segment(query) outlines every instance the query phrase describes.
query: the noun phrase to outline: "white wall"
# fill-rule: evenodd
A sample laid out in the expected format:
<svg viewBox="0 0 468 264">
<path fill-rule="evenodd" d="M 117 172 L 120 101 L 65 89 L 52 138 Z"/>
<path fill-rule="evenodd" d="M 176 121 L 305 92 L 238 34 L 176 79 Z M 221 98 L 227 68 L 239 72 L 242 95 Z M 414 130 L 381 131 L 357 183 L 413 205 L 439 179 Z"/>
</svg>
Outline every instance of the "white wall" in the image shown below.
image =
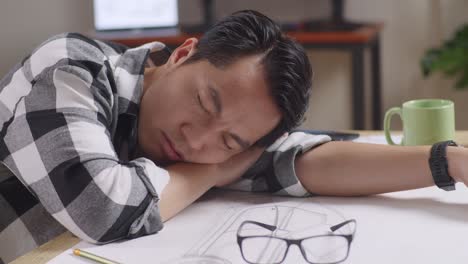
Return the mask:
<svg viewBox="0 0 468 264">
<path fill-rule="evenodd" d="M 468 22 L 468 1 L 464 0 L 347 0 L 346 17 L 354 20 L 365 21 L 381 21 L 386 24 L 382 32 L 382 70 L 383 110 L 414 98 L 431 97 L 442 97 L 454 100 L 456 105 L 457 129 L 468 129 L 468 91 L 453 91 L 451 81 L 435 76 L 427 80 L 422 79 L 419 67 L 419 60 L 428 47 L 440 44 L 443 38 L 448 38 L 460 24 Z M 51 35 L 66 31 L 89 32 L 92 28 L 92 0 L 86 0 L 1 0 L 0 5 L 0 76 L 6 74 L 11 67 L 35 47 Z M 310 55 L 315 71 L 315 82 L 308 118 L 303 127 L 326 129 L 351 129 L 350 55 L 345 52 L 317 50 L 311 50 Z M 216 16 L 220 17 L 238 9 L 255 8 L 280 21 L 292 21 L 303 18 L 317 18 L 322 16 L 323 9 L 328 12 L 327 6 L 328 0 L 258 0 L 254 1 L 244 0 L 233 1 L 216 0 Z M 183 17 L 182 22 L 198 22 L 200 11 L 194 0 L 181 0 L 184 9 L 181 13 Z"/>
<path fill-rule="evenodd" d="M 85 32 L 92 28 L 92 4 L 91 0 L 80 1 L 74 0 L 0 0 L 0 34 L 1 38 L 0 51 L 0 76 L 5 75 L 11 67 L 12 67 L 25 56 L 35 47 L 52 35 L 68 31 Z"/>
<path fill-rule="evenodd" d="M 461 24 L 468 23 L 468 1 L 462 0 L 440 0 L 441 26 L 442 30 L 440 35 L 445 39 L 450 38 Z M 456 121 L 457 129 L 468 129 L 468 89 L 465 91 L 457 91 L 452 88 L 454 81 L 445 79 L 440 77 L 433 78 L 432 84 L 438 92 L 438 96 L 450 99 L 455 102 L 456 114 Z"/>
<path fill-rule="evenodd" d="M 449 38 L 456 28 L 462 24 L 468 22 L 468 1 L 462 0 L 447 0 L 415 1 L 395 0 L 391 1 L 379 0 L 347 0 L 346 17 L 352 20 L 363 21 L 381 21 L 385 24 L 382 33 L 382 79 L 383 113 L 390 107 L 400 105 L 405 101 L 417 98 L 430 98 L 437 97 L 450 99 L 454 101 L 456 106 L 457 129 L 468 129 L 468 91 L 455 91 L 452 87 L 454 81 L 443 79 L 439 74 L 423 80 L 419 66 L 419 61 L 428 47 L 441 45 L 443 39 Z M 309 114 L 309 120 L 304 126 L 312 128 L 334 128 L 341 129 L 351 127 L 350 82 L 350 57 L 345 54 L 318 52 L 311 51 L 311 57 L 316 67 L 318 77 Z M 400 128 L 401 124 L 397 119 L 392 123 L 396 128 Z M 341 110 L 336 110 L 337 106 L 341 106 Z"/>
</svg>

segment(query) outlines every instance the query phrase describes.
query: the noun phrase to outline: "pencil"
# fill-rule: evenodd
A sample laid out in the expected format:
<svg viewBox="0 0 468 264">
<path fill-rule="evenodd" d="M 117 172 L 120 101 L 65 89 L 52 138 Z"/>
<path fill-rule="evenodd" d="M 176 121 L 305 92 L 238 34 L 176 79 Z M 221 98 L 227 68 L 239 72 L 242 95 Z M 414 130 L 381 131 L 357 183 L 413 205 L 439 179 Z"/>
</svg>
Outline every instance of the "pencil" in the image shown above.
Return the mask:
<svg viewBox="0 0 468 264">
<path fill-rule="evenodd" d="M 96 255 L 79 249 L 74 249 L 73 252 L 74 255 L 78 256 L 83 257 L 101 264 L 120 264 L 120 263 L 110 260 L 106 258 L 102 257 Z"/>
</svg>

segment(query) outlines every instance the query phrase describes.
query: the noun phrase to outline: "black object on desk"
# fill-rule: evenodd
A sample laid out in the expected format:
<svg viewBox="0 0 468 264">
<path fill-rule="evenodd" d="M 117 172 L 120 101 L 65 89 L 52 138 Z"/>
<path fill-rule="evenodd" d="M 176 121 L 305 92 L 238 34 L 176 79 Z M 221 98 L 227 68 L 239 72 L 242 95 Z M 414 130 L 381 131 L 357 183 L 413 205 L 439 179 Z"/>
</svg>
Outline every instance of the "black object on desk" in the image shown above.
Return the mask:
<svg viewBox="0 0 468 264">
<path fill-rule="evenodd" d="M 359 137 L 359 133 L 345 132 L 336 131 L 330 130 L 309 130 L 300 129 L 296 130 L 293 131 L 297 131 L 302 132 L 309 134 L 316 135 L 327 135 L 331 137 L 332 141 L 350 141 Z"/>
</svg>

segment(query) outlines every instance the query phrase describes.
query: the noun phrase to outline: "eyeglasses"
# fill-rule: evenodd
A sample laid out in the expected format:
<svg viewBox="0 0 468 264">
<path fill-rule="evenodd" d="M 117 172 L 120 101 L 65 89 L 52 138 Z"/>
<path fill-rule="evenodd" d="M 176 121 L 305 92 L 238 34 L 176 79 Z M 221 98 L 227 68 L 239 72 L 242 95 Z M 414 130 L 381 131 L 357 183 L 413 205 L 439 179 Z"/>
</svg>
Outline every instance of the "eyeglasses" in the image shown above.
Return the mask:
<svg viewBox="0 0 468 264">
<path fill-rule="evenodd" d="M 351 243 L 354 237 L 356 229 L 356 220 L 351 219 L 330 227 L 331 233 L 322 235 L 311 236 L 298 239 L 290 239 L 279 237 L 275 235 L 254 235 L 242 236 L 241 232 L 245 226 L 250 224 L 258 227 L 264 228 L 272 232 L 279 229 L 275 226 L 249 220 L 242 222 L 237 231 L 237 240 L 243 259 L 250 264 L 275 264 L 283 262 L 291 245 L 297 245 L 301 251 L 302 255 L 307 262 L 313 264 L 326 264 L 339 263 L 343 261 L 348 257 Z M 349 224 L 354 224 L 354 229 L 351 234 L 338 234 L 332 233 Z"/>
</svg>

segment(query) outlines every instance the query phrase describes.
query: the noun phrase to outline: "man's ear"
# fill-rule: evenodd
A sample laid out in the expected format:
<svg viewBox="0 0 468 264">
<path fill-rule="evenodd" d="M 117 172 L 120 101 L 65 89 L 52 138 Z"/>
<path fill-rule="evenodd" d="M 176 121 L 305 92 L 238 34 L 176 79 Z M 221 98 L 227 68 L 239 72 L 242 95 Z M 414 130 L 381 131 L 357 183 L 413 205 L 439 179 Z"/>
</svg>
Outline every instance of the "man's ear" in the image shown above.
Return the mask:
<svg viewBox="0 0 468 264">
<path fill-rule="evenodd" d="M 169 66 L 173 66 L 172 67 L 180 65 L 193 55 L 195 53 L 196 47 L 198 43 L 198 39 L 194 38 L 189 38 L 185 40 L 183 44 L 176 48 L 171 55 L 168 60 Z"/>
</svg>

